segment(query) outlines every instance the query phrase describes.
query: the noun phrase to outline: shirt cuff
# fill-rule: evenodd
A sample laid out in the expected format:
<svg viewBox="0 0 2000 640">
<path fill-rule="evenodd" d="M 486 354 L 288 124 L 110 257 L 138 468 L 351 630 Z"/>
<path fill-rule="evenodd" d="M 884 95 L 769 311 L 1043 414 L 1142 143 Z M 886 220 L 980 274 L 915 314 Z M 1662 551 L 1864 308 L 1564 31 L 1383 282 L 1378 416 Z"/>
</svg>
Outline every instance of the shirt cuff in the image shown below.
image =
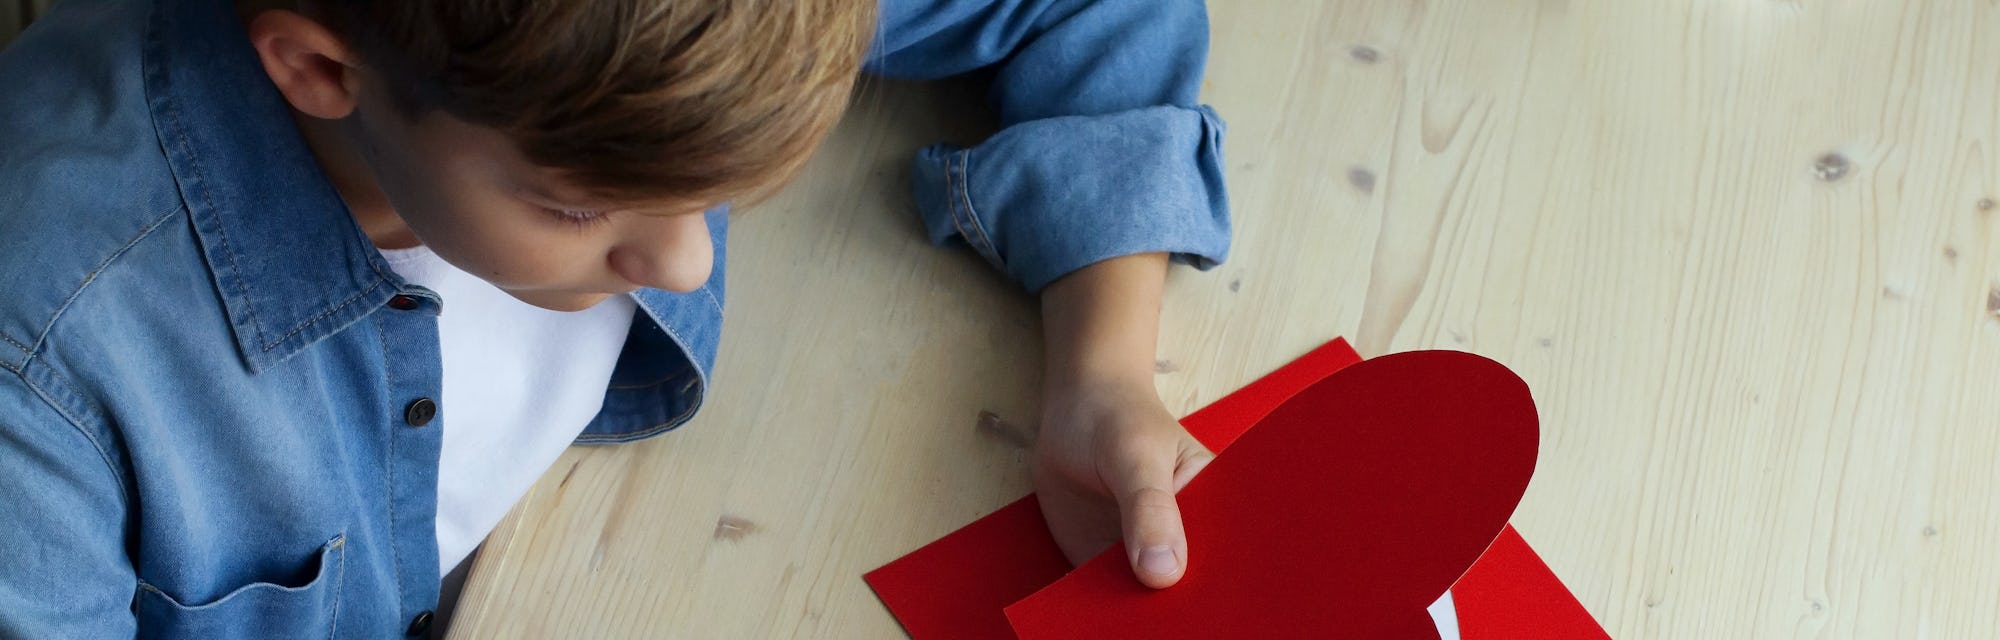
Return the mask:
<svg viewBox="0 0 2000 640">
<path fill-rule="evenodd" d="M 1104 115 L 1048 118 L 1016 124 L 971 149 L 938 144 L 921 150 L 913 163 L 913 193 L 933 243 L 965 244 L 1033 293 L 1072 271 L 1107 259 L 1140 253 L 1169 252 L 1174 260 L 1206 270 L 1226 260 L 1230 237 L 1228 202 L 1222 174 L 1223 123 L 1210 107 L 1157 106 Z"/>
</svg>

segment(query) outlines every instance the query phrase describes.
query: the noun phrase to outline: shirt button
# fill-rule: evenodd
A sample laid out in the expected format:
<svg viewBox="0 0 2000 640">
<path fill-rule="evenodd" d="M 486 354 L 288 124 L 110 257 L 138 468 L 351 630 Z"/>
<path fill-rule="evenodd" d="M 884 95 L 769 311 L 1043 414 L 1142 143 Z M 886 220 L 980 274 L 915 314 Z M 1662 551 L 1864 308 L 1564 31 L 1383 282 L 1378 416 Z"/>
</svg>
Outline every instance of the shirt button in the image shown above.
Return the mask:
<svg viewBox="0 0 2000 640">
<path fill-rule="evenodd" d="M 433 618 L 433 612 L 429 610 L 425 610 L 416 615 L 405 632 L 407 636 L 420 636 L 428 634 Z"/>
<path fill-rule="evenodd" d="M 417 309 L 420 305 L 419 301 L 413 297 L 405 295 L 396 295 L 389 300 L 388 304 L 392 309 L 407 311 Z"/>
<path fill-rule="evenodd" d="M 406 423 L 414 427 L 423 427 L 429 424 L 435 417 L 437 413 L 437 405 L 431 398 L 421 398 L 412 402 L 406 407 L 405 416 Z"/>
</svg>

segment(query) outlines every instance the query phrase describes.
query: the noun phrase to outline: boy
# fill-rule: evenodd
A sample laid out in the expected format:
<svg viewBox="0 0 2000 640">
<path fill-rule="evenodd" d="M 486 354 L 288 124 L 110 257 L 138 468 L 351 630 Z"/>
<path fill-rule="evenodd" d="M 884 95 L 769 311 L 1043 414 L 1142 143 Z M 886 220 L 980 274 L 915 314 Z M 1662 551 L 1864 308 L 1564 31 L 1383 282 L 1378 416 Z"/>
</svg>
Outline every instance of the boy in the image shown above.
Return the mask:
<svg viewBox="0 0 2000 640">
<path fill-rule="evenodd" d="M 1049 356 L 1034 478 L 1053 532 L 1073 562 L 1124 539 L 1137 577 L 1155 588 L 1173 584 L 1189 562 L 1172 494 L 1211 458 L 1175 422 L 1153 390 L 1151 369 L 1164 271 L 1170 258 L 1210 267 L 1225 256 L 1228 233 L 1216 118 L 1196 103 L 1207 30 L 1200 1 L 1141 0 L 677 0 L 505 1 L 311 0 L 296 5 L 204 0 L 70 0 L 0 55 L 0 225 L 0 500 L 9 516 L 0 523 L 0 637 L 371 637 L 428 634 L 441 583 L 567 443 L 619 443 L 659 434 L 688 420 L 704 398 L 720 325 L 726 201 L 758 198 L 792 174 L 841 114 L 858 71 L 925 79 L 990 68 L 1002 131 L 973 149 L 926 148 L 914 162 L 916 200 L 935 241 L 966 244 L 1042 298 Z"/>
</svg>

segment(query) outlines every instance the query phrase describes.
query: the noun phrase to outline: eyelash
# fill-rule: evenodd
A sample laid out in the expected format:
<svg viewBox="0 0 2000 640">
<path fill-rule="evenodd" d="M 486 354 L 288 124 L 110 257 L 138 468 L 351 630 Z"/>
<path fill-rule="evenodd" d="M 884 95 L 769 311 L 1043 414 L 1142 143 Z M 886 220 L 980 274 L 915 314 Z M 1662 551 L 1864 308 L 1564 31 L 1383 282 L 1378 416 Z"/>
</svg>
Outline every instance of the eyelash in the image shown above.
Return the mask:
<svg viewBox="0 0 2000 640">
<path fill-rule="evenodd" d="M 605 214 L 599 211 L 556 209 L 544 209 L 551 215 L 561 221 L 569 223 L 580 229 L 585 229 L 604 222 Z"/>
</svg>

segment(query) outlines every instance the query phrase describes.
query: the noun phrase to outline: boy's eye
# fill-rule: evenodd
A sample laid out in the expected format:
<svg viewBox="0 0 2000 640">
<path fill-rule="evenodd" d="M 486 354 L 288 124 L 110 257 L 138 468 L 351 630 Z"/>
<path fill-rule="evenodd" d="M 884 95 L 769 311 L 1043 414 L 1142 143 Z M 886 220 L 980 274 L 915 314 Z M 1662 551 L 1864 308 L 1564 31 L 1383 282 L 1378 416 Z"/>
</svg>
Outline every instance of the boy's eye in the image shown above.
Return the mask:
<svg viewBox="0 0 2000 640">
<path fill-rule="evenodd" d="M 545 208 L 546 212 L 560 220 L 571 223 L 581 228 L 589 226 L 603 221 L 605 215 L 602 211 Z"/>
</svg>

